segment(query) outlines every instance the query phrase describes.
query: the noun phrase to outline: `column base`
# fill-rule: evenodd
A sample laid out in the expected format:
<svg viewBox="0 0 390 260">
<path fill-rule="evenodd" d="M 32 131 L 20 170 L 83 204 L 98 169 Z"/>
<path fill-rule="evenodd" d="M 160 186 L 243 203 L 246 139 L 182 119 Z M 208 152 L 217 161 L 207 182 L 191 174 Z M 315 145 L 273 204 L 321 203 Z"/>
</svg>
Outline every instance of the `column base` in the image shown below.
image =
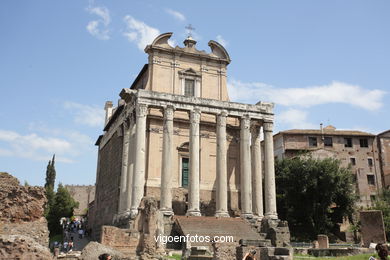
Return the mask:
<svg viewBox="0 0 390 260">
<path fill-rule="evenodd" d="M 131 210 L 130 208 L 130 213 L 129 216 L 130 214 L 130 219 L 135 219 L 138 214 L 138 209 L 136 209 L 132 208 Z"/>
<path fill-rule="evenodd" d="M 197 209 L 193 209 L 191 210 L 187 210 L 186 215 L 187 216 L 201 216 L 201 214 L 199 210 Z"/>
<path fill-rule="evenodd" d="M 218 211 L 215 213 L 215 217 L 221 217 L 219 218 L 226 217 L 230 217 L 230 216 L 227 211 Z"/>
<path fill-rule="evenodd" d="M 271 212 L 267 213 L 266 212 L 264 218 L 271 219 L 278 219 L 278 217 L 277 213 Z"/>
<path fill-rule="evenodd" d="M 253 217 L 254 217 L 252 213 L 242 213 L 241 216 L 243 219 L 253 219 Z"/>
<path fill-rule="evenodd" d="M 163 208 L 165 209 L 160 209 L 160 212 L 165 216 L 170 216 L 174 215 L 174 213 L 172 209 L 167 209 Z"/>
<path fill-rule="evenodd" d="M 262 215 L 263 216 L 255 215 L 252 217 L 258 221 L 260 221 L 265 217 Z"/>
</svg>

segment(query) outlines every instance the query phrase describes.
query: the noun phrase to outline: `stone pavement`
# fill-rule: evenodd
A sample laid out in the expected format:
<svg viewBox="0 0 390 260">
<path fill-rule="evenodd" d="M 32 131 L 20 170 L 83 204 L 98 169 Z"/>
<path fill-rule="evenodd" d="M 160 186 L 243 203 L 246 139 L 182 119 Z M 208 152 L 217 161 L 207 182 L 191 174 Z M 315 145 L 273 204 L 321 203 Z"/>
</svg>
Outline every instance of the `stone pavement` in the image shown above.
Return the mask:
<svg viewBox="0 0 390 260">
<path fill-rule="evenodd" d="M 78 234 L 76 233 L 71 233 L 74 234 L 74 246 L 73 250 L 76 251 L 82 251 L 83 248 L 89 243 L 89 239 L 86 237 L 85 236 L 81 239 L 80 239 Z"/>
</svg>

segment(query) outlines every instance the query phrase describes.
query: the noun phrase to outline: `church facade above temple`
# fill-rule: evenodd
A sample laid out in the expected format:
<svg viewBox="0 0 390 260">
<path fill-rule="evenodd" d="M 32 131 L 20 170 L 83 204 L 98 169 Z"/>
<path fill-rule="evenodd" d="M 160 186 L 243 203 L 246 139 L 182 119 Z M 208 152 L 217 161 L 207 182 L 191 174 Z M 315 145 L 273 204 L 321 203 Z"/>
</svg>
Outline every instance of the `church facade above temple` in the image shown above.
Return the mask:
<svg viewBox="0 0 390 260">
<path fill-rule="evenodd" d="M 125 219 L 132 223 L 139 217 L 142 200 L 147 197 L 155 199 L 158 203 L 159 211 L 166 217 L 185 215 L 192 216 L 238 217 L 260 221 L 264 219 L 277 220 L 273 143 L 273 103 L 261 102 L 254 104 L 246 104 L 230 102 L 227 90 L 227 67 L 231 61 L 229 55 L 223 46 L 214 41 L 209 41 L 210 52 L 196 50 L 196 41 L 189 36 L 184 42 L 184 47 L 173 47 L 167 42 L 173 33 L 166 33 L 157 37 L 145 50 L 148 55 L 148 61 L 130 87 L 121 90 L 119 103 L 115 108 L 110 101 L 106 103 L 106 120 L 103 133 L 95 144 L 99 147 L 94 208 L 95 214 L 93 228 L 99 233 L 103 225 L 123 225 Z M 264 149 L 260 149 L 260 132 L 264 134 Z"/>
</svg>

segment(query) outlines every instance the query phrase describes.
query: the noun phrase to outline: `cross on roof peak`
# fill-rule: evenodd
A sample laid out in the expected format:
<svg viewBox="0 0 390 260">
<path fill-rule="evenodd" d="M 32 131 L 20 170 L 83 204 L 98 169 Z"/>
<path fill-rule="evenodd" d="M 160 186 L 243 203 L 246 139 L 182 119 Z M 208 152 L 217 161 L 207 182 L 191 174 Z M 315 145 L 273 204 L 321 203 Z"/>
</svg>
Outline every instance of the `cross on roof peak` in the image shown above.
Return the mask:
<svg viewBox="0 0 390 260">
<path fill-rule="evenodd" d="M 192 37 L 192 31 L 196 30 L 195 29 L 191 24 L 188 25 L 184 28 L 187 29 L 188 33 L 188 38 L 191 37 Z"/>
</svg>

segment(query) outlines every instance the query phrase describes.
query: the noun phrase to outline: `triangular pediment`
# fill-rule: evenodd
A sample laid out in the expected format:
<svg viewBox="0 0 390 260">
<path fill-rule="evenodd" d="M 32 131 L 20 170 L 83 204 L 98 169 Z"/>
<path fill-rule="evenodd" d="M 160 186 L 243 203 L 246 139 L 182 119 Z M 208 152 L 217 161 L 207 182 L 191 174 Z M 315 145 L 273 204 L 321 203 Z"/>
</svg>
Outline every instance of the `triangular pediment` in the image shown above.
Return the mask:
<svg viewBox="0 0 390 260">
<path fill-rule="evenodd" d="M 179 71 L 180 74 L 192 75 L 197 76 L 200 74 L 197 72 L 192 68 L 190 68 L 183 70 Z"/>
</svg>

